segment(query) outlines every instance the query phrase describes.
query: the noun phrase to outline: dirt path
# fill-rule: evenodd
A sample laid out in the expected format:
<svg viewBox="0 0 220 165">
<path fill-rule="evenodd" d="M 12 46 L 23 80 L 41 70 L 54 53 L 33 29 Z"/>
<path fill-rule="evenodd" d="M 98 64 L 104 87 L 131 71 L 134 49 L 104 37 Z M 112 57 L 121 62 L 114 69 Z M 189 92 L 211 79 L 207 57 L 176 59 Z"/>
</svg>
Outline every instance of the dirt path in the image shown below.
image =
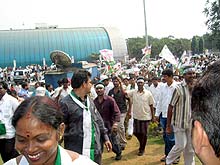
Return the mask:
<svg viewBox="0 0 220 165">
<path fill-rule="evenodd" d="M 123 151 L 122 158 L 120 161 L 115 161 L 114 158 L 115 154 L 111 152 L 111 153 L 104 152 L 103 157 L 103 162 L 102 160 L 103 165 L 147 165 L 164 165 L 165 163 L 160 162 L 160 159 L 164 152 L 164 148 L 163 141 L 162 142 L 161 138 L 150 138 L 148 139 L 148 143 L 146 147 L 144 156 L 137 156 L 138 148 L 138 143 L 135 137 L 133 137 L 130 141 L 129 139 L 126 149 Z M 179 165 L 183 165 L 183 157 L 181 157 L 181 161 L 180 161 Z M 200 165 L 201 163 L 196 158 L 196 165 Z"/>
</svg>

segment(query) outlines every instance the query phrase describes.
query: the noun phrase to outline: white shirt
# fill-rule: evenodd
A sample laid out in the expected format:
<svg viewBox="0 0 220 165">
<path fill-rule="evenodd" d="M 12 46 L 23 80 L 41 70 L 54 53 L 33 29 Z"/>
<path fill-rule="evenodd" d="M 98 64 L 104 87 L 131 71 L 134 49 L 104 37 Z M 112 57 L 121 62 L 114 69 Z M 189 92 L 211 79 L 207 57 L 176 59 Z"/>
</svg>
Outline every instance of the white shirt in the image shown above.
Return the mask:
<svg viewBox="0 0 220 165">
<path fill-rule="evenodd" d="M 114 86 L 112 82 L 108 82 L 110 83 L 105 87 L 105 91 L 104 94 L 107 95 L 108 95 L 109 91 L 114 88 Z"/>
<path fill-rule="evenodd" d="M 63 90 L 63 86 L 59 87 L 56 88 L 52 97 L 54 100 L 59 94 L 59 100 L 60 100 L 66 96 L 71 93 L 72 87 L 71 86 L 67 86 L 69 87 L 65 90 L 64 88 Z"/>
<path fill-rule="evenodd" d="M 159 83 L 159 81 L 157 87 L 153 86 L 155 85 L 153 83 L 149 88 L 149 90 L 152 94 L 154 98 L 155 102 L 155 104 L 153 105 L 155 109 L 156 108 L 159 101 L 160 89 L 160 88 L 162 85 L 162 83 Z"/>
<path fill-rule="evenodd" d="M 81 155 L 73 161 L 71 157 L 69 155 L 66 150 L 61 147 L 58 148 L 60 148 L 61 164 L 62 165 L 88 165 L 86 164 L 91 165 L 98 165 L 87 157 L 82 155 Z M 3 164 L 6 165 L 17 165 L 17 163 L 16 158 L 14 158 L 10 160 Z M 27 160 L 23 155 L 20 161 L 19 165 L 29 165 L 29 164 Z"/>
<path fill-rule="evenodd" d="M 155 116 L 159 116 L 162 112 L 162 117 L 167 118 L 167 113 L 169 104 L 174 90 L 178 83 L 176 81 L 172 81 L 174 82 L 169 86 L 168 87 L 167 83 L 161 85 L 160 89 L 159 100 L 157 105 L 156 110 Z"/>
<path fill-rule="evenodd" d="M 138 92 L 138 90 L 132 90 L 128 92 L 128 96 L 132 99 L 133 103 L 133 118 L 139 120 L 151 120 L 152 118 L 152 116 L 150 106 L 154 104 L 154 100 L 153 96 L 150 91 L 149 91 L 145 89 L 144 90 L 142 93 Z"/>
<path fill-rule="evenodd" d="M 15 131 L 14 126 L 13 128 L 11 121 L 12 123 L 12 118 L 17 107 L 18 107 L 19 103 L 17 99 L 6 93 L 5 94 L 0 101 L 0 118 L 1 122 L 5 124 L 6 130 L 6 134 L 4 135 L 0 135 L 0 139 L 10 139 L 14 137 L 15 135 Z"/>
<path fill-rule="evenodd" d="M 59 94 L 59 93 L 62 88 L 62 85 L 61 87 L 57 87 L 54 91 L 54 93 L 52 97 L 53 98 L 55 99 Z"/>
<path fill-rule="evenodd" d="M 64 88 L 60 89 L 62 90 L 60 94 L 59 100 L 65 97 L 71 93 L 72 87 L 71 86 L 67 86 L 69 87 L 65 89 Z"/>
</svg>

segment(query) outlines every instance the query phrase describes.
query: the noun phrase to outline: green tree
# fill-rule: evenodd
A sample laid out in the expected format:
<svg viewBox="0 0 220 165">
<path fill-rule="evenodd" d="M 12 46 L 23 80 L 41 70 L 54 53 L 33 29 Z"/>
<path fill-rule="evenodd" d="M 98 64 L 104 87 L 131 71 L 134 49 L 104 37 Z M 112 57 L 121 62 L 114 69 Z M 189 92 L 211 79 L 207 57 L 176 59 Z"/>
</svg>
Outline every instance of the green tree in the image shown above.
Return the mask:
<svg viewBox="0 0 220 165">
<path fill-rule="evenodd" d="M 191 50 L 193 55 L 198 53 L 198 44 L 197 37 L 195 36 L 193 36 L 191 44 Z"/>
<path fill-rule="evenodd" d="M 201 55 L 204 51 L 204 45 L 203 38 L 201 36 L 199 39 L 198 51 Z"/>
<path fill-rule="evenodd" d="M 176 56 L 180 57 L 182 54 L 184 50 L 190 50 L 191 41 L 187 39 L 176 39 L 173 37 L 168 37 L 160 39 L 156 38 L 154 38 L 151 36 L 148 37 L 149 45 L 152 45 L 151 50 L 151 57 L 153 58 L 158 57 L 158 56 L 162 49 L 165 44 L 169 47 L 170 51 Z M 145 46 L 145 37 L 139 38 L 141 37 L 136 37 L 138 38 L 128 38 L 127 41 L 128 52 L 131 58 L 136 57 L 136 59 L 140 60 L 141 59 L 143 55 L 141 49 L 143 49 Z"/>
<path fill-rule="evenodd" d="M 220 0 L 216 1 L 218 0 L 213 1 L 207 0 L 206 6 L 204 10 L 204 12 L 207 18 L 206 24 L 211 31 L 212 38 L 215 40 L 214 42 L 217 49 L 220 51 L 220 8 L 219 6 Z"/>
<path fill-rule="evenodd" d="M 211 35 L 212 34 L 207 33 L 202 36 L 203 37 L 204 45 L 204 49 L 212 50 L 213 48 L 213 39 Z"/>
</svg>

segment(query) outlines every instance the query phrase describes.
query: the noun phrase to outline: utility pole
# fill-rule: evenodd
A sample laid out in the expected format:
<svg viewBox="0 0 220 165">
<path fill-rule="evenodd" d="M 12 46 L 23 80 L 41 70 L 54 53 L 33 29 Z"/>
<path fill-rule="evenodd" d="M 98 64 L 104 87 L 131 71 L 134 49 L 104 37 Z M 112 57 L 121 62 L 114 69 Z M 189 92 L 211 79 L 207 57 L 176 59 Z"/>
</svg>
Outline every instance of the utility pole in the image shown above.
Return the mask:
<svg viewBox="0 0 220 165">
<path fill-rule="evenodd" d="M 145 34 L 146 44 L 146 48 L 148 48 L 148 40 L 147 29 L 147 25 L 146 12 L 145 4 L 145 0 L 143 0 L 144 11 L 144 15 L 145 27 Z M 219 1 L 220 1 L 220 0 L 219 0 Z"/>
<path fill-rule="evenodd" d="M 220 14 L 220 0 L 218 0 L 219 10 L 219 16 Z"/>
</svg>

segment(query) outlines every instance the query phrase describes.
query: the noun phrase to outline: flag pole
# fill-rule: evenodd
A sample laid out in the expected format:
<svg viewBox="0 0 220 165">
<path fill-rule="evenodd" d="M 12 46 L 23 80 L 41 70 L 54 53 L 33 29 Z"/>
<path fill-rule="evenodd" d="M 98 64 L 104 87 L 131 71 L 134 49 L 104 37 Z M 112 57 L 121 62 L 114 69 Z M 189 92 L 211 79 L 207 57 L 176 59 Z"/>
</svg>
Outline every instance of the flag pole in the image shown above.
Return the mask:
<svg viewBox="0 0 220 165">
<path fill-rule="evenodd" d="M 148 48 L 148 40 L 147 29 L 147 25 L 146 12 L 145 4 L 145 0 L 143 0 L 144 11 L 144 15 L 145 27 L 145 36 L 146 44 L 146 48 Z"/>
</svg>

